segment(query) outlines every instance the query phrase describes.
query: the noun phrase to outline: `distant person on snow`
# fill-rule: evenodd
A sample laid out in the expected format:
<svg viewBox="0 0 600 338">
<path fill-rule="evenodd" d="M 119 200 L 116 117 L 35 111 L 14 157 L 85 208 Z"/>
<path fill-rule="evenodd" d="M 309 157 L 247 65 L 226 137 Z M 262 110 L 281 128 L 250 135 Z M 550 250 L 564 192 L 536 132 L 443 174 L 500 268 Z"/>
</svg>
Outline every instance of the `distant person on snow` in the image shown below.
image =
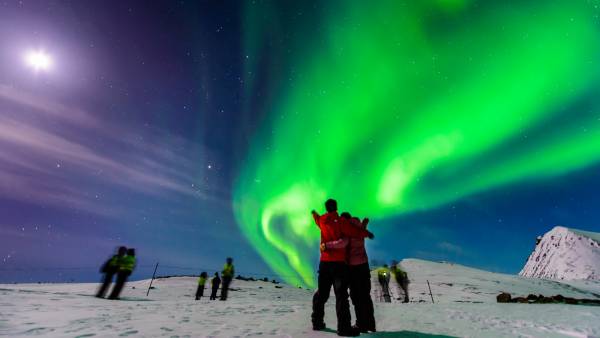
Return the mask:
<svg viewBox="0 0 600 338">
<path fill-rule="evenodd" d="M 99 299 L 104 297 L 109 287 L 112 282 L 113 276 L 118 273 L 118 264 L 120 260 L 127 252 L 127 248 L 123 246 L 118 248 L 117 254 L 114 255 L 103 264 L 100 271 L 104 274 L 103 278 L 103 282 L 96 295 Z"/>
<path fill-rule="evenodd" d="M 367 253 L 365 247 L 364 238 L 344 238 L 329 242 L 321 244 L 321 250 L 324 251 L 334 249 L 346 249 L 348 254 L 347 262 L 349 266 L 349 279 L 350 297 L 354 305 L 356 318 L 356 327 L 363 333 L 372 332 L 376 332 L 376 325 L 374 315 L 374 309 L 371 297 L 371 276 Z M 353 217 L 347 212 L 343 212 L 340 217 L 347 219 L 352 225 L 361 229 L 366 229 L 369 219 L 365 218 L 361 222 L 359 218 Z"/>
<path fill-rule="evenodd" d="M 127 250 L 127 254 L 119 259 L 118 266 L 118 271 L 117 276 L 116 283 L 108 299 L 119 299 L 120 294 L 128 278 L 132 273 L 136 265 L 135 249 L 131 248 Z"/>
<path fill-rule="evenodd" d="M 229 286 L 233 278 L 234 274 L 234 267 L 232 263 L 233 261 L 232 257 L 228 257 L 224 266 L 221 274 L 222 276 L 222 286 L 220 300 L 224 301 L 227 299 Z"/>
<path fill-rule="evenodd" d="M 207 278 L 207 274 L 206 272 L 202 272 L 199 277 L 198 281 L 198 285 L 195 297 L 195 300 L 200 300 L 200 299 L 203 295 Z"/>
<path fill-rule="evenodd" d="M 212 290 L 211 293 L 210 300 L 216 300 L 219 287 L 221 283 L 221 280 L 218 272 L 215 272 L 214 276 L 211 280 L 211 286 Z"/>
<path fill-rule="evenodd" d="M 327 327 L 324 322 L 324 307 L 329 297 L 330 291 L 333 285 L 336 300 L 337 330 L 338 336 L 359 336 L 360 330 L 352 327 L 348 296 L 349 277 L 348 279 L 347 253 L 345 248 L 326 250 L 321 252 L 318 274 L 318 288 L 313 297 L 312 322 L 313 330 L 323 330 Z M 366 230 L 353 226 L 345 219 L 339 217 L 337 211 L 337 201 L 330 199 L 325 202 L 326 214 L 320 215 L 313 210 L 312 215 L 321 232 L 321 243 L 325 243 L 343 238 L 366 237 L 373 238 L 373 234 Z"/>
<path fill-rule="evenodd" d="M 391 274 L 387 264 L 384 264 L 383 266 L 378 269 L 377 270 L 378 280 L 381 286 L 382 291 L 382 295 L 385 302 L 391 302 L 391 298 L 389 288 L 389 284 L 390 276 Z"/>
<path fill-rule="evenodd" d="M 402 290 L 404 294 L 403 304 L 404 303 L 408 303 L 409 301 L 409 295 L 408 288 L 409 280 L 406 272 L 400 268 L 398 263 L 395 261 L 393 261 L 391 267 L 391 273 L 394 277 L 394 278 Z M 397 299 L 400 300 L 400 298 Z"/>
</svg>

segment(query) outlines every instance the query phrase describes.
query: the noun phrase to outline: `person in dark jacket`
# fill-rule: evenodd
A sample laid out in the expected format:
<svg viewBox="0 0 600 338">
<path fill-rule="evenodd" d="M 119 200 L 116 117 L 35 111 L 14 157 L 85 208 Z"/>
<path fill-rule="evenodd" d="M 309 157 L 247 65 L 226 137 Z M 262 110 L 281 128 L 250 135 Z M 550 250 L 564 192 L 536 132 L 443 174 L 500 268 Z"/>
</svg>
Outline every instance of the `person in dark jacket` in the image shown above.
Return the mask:
<svg viewBox="0 0 600 338">
<path fill-rule="evenodd" d="M 313 297 L 312 322 L 313 330 L 323 330 L 327 327 L 324 322 L 324 307 L 329 297 L 330 291 L 333 285 L 336 300 L 337 332 L 338 336 L 356 336 L 360 335 L 360 329 L 351 327 L 351 319 L 348 290 L 349 282 L 346 248 L 333 248 L 321 252 L 318 274 L 318 288 Z M 315 210 L 311 211 L 315 221 L 321 232 L 321 247 L 325 243 L 343 238 L 362 238 L 366 237 L 373 238 L 373 234 L 365 229 L 352 226 L 345 218 L 340 218 L 337 212 L 337 201 L 330 199 L 325 202 L 326 214 L 320 216 Z"/>
<path fill-rule="evenodd" d="M 222 284 L 220 300 L 224 301 L 227 299 L 229 286 L 233 278 L 234 274 L 234 268 L 233 263 L 232 265 L 233 260 L 230 256 L 226 259 L 226 263 L 224 266 L 221 274 L 222 276 Z"/>
<path fill-rule="evenodd" d="M 117 279 L 114 287 L 109 298 L 115 300 L 119 299 L 120 294 L 129 276 L 130 276 L 136 265 L 135 249 L 131 248 L 127 250 L 127 254 L 120 259 L 118 264 L 118 268 Z"/>
<path fill-rule="evenodd" d="M 207 278 L 207 274 L 206 272 L 202 272 L 199 277 L 198 281 L 198 285 L 195 297 L 195 300 L 200 300 L 200 299 L 203 295 Z"/>
<path fill-rule="evenodd" d="M 109 287 L 112 282 L 113 277 L 118 271 L 118 263 L 122 257 L 126 254 L 127 248 L 123 246 L 118 248 L 117 254 L 114 255 L 104 263 L 100 271 L 104 274 L 103 278 L 103 282 L 96 295 L 99 299 L 104 297 Z"/>
<path fill-rule="evenodd" d="M 216 300 L 219 287 L 221 283 L 221 280 L 218 272 L 215 272 L 214 276 L 211 281 L 211 286 L 212 290 L 210 298 L 210 300 Z"/>
</svg>

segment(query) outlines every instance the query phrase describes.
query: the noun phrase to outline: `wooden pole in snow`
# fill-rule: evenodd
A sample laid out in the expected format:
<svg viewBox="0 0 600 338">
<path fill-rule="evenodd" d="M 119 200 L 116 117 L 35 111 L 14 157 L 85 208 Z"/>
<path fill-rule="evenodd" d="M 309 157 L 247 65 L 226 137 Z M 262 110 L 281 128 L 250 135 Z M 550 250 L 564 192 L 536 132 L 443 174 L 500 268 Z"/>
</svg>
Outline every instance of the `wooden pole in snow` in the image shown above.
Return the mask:
<svg viewBox="0 0 600 338">
<path fill-rule="evenodd" d="M 435 303 L 434 300 L 431 289 L 429 281 L 427 279 L 427 282 L 430 294 L 432 301 L 432 303 Z"/>
<path fill-rule="evenodd" d="M 158 264 L 158 262 L 157 262 L 155 267 L 151 281 L 149 287 L 147 291 L 147 297 L 149 294 L 149 292 L 152 286 L 153 280 L 155 279 L 155 275 L 157 270 Z"/>
</svg>

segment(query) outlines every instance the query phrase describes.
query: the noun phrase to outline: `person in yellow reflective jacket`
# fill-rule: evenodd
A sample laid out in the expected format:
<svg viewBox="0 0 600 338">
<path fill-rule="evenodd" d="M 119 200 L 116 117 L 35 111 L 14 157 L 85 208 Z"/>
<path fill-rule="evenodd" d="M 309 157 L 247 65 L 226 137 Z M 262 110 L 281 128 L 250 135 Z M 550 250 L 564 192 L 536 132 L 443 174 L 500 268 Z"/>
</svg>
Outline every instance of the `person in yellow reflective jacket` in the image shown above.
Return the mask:
<svg viewBox="0 0 600 338">
<path fill-rule="evenodd" d="M 226 259 L 226 263 L 224 266 L 221 274 L 222 276 L 222 286 L 220 300 L 225 301 L 227 298 L 229 286 L 233 278 L 234 274 L 234 268 L 233 263 L 232 265 L 233 260 L 230 256 Z"/>
<path fill-rule="evenodd" d="M 408 288 L 409 280 L 406 272 L 400 268 L 398 262 L 394 261 L 393 260 L 391 268 L 391 272 L 394 277 L 394 278 L 402 290 L 404 294 L 403 304 L 404 303 L 408 303 L 409 301 L 409 297 Z M 400 300 L 400 298 L 397 299 Z"/>
<path fill-rule="evenodd" d="M 136 264 L 135 249 L 131 248 L 127 250 L 127 254 L 119 259 L 118 264 L 118 271 L 116 283 L 108 299 L 119 299 L 120 294 L 128 278 L 131 274 L 135 268 Z"/>
<path fill-rule="evenodd" d="M 105 262 L 102 267 L 100 271 L 104 274 L 103 278 L 103 282 L 96 295 L 99 299 L 104 297 L 109 287 L 112 282 L 113 276 L 118 273 L 118 263 L 122 257 L 126 254 L 127 248 L 123 246 L 118 248 L 118 252 Z"/>
<path fill-rule="evenodd" d="M 207 274 L 206 272 L 202 272 L 199 277 L 198 281 L 198 285 L 195 297 L 196 300 L 199 300 L 203 295 L 207 278 Z"/>
<path fill-rule="evenodd" d="M 384 282 L 387 281 L 389 282 L 390 276 L 390 270 L 387 265 L 388 264 L 384 264 L 383 266 L 377 269 L 377 271 L 378 279 L 380 280 L 380 284 L 383 279 Z"/>
</svg>

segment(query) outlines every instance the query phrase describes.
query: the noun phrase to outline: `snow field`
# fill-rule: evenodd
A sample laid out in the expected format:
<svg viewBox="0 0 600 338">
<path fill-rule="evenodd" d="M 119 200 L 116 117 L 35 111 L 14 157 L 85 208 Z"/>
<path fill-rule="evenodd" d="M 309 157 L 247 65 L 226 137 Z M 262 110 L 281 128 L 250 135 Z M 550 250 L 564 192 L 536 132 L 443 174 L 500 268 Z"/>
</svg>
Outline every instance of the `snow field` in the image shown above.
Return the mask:
<svg viewBox="0 0 600 338">
<path fill-rule="evenodd" d="M 234 281 L 229 301 L 208 301 L 209 290 L 205 289 L 205 297 L 198 301 L 193 300 L 197 279 L 189 276 L 154 280 L 154 288 L 146 298 L 147 280 L 129 283 L 124 290 L 122 302 L 93 298 L 98 284 L 0 284 L 0 336 L 15 337 L 35 336 L 52 337 L 253 337 L 334 337 L 333 331 L 315 332 L 311 330 L 310 321 L 312 291 L 288 286 L 256 281 Z M 520 295 L 531 293 L 549 295 L 560 293 L 566 296 L 591 298 L 600 287 L 593 283 L 572 286 L 555 282 L 493 273 L 456 265 L 409 259 L 401 262 L 411 278 L 411 304 L 382 303 L 377 299 L 378 284 L 374 275 L 373 296 L 379 332 L 369 336 L 398 337 L 431 337 L 440 336 L 479 337 L 600 337 L 600 307 L 553 304 L 496 304 L 495 297 L 500 290 Z M 325 320 L 329 328 L 335 328 L 335 300 L 333 293 L 327 305 Z M 431 304 L 425 280 L 430 280 L 436 303 Z M 392 280 L 392 292 L 398 292 Z"/>
</svg>

